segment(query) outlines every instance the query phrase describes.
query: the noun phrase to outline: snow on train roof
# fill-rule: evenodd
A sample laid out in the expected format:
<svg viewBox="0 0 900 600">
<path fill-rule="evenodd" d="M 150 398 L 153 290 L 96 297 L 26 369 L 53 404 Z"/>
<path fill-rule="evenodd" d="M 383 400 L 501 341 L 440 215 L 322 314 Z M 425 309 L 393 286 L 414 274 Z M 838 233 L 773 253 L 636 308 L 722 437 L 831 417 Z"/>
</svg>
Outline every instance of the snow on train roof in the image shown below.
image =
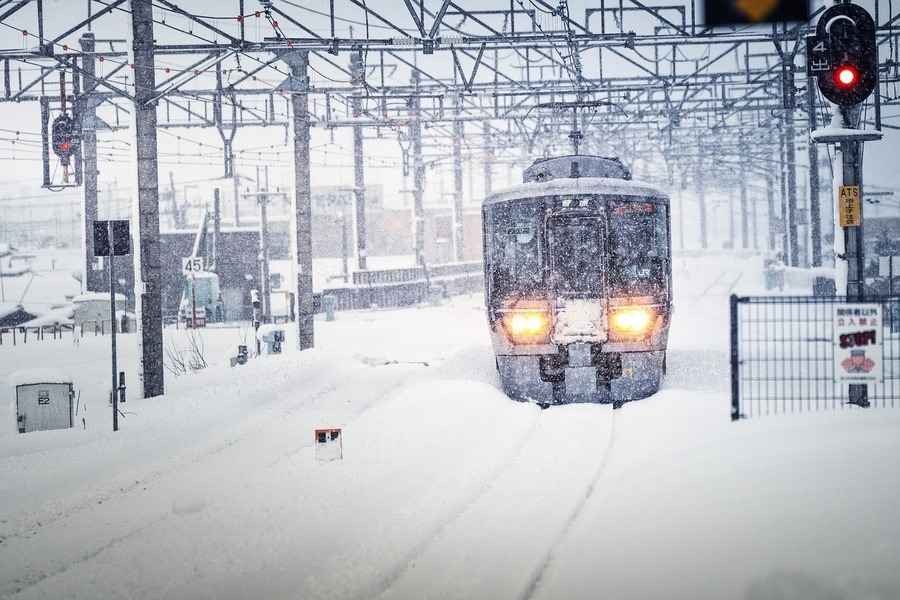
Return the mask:
<svg viewBox="0 0 900 600">
<path fill-rule="evenodd" d="M 494 193 L 484 199 L 483 204 L 495 204 L 519 199 L 536 198 L 551 195 L 558 195 L 588 193 L 599 193 L 611 195 L 650 197 L 665 200 L 669 199 L 668 195 L 653 187 L 648 184 L 632 180 L 609 178 L 569 178 L 555 179 L 543 182 L 532 182 L 520 184 Z"/>
</svg>

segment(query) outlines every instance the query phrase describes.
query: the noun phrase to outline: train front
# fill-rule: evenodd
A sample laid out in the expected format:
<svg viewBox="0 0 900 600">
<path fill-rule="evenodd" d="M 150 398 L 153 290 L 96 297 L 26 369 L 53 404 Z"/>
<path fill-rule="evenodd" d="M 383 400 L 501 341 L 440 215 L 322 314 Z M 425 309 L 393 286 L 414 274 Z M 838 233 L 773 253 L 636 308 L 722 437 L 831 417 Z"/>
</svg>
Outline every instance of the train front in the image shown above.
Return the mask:
<svg viewBox="0 0 900 600">
<path fill-rule="evenodd" d="M 631 181 L 629 171 L 617 160 L 581 155 L 538 161 L 525 172 L 525 184 L 490 195 L 484 202 L 484 255 L 487 311 L 498 370 L 505 392 L 512 397 L 545 405 L 569 402 L 624 402 L 649 396 L 659 389 L 666 365 L 665 354 L 672 309 L 672 292 L 669 202 L 666 195 L 652 187 Z"/>
</svg>

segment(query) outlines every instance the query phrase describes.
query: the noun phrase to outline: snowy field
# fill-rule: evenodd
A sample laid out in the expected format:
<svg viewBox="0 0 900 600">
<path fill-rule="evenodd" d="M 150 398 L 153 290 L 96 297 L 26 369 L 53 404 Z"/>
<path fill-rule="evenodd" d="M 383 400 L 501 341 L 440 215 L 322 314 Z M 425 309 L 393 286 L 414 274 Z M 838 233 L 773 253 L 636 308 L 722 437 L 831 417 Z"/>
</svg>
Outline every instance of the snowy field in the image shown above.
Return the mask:
<svg viewBox="0 0 900 600">
<path fill-rule="evenodd" d="M 229 369 L 228 357 L 250 333 L 245 329 L 207 329 L 202 333 L 208 369 L 167 379 L 167 396 L 145 401 L 130 394 L 120 432 L 113 435 L 105 395 L 109 338 L 87 336 L 76 349 L 69 341 L 0 347 L 0 379 L 27 364 L 53 364 L 71 372 L 80 390 L 78 429 L 16 435 L 8 385 L 0 393 L 0 598 L 98 598 L 611 599 L 900 599 L 900 412 L 846 411 L 730 422 L 728 392 L 728 294 L 760 292 L 760 260 L 693 258 L 676 260 L 676 313 L 669 353 L 669 374 L 661 393 L 617 411 L 601 404 L 540 408 L 510 401 L 499 390 L 480 296 L 460 297 L 437 307 L 340 313 L 336 322 L 316 321 L 316 350 L 255 359 L 245 366 Z M 314 428 L 343 427 L 343 461 L 317 462 L 313 445 Z M 135 391 L 136 355 L 132 337 L 123 336 L 122 362 Z M 167 344 L 175 353 L 191 344 L 184 331 L 166 330 Z"/>
</svg>

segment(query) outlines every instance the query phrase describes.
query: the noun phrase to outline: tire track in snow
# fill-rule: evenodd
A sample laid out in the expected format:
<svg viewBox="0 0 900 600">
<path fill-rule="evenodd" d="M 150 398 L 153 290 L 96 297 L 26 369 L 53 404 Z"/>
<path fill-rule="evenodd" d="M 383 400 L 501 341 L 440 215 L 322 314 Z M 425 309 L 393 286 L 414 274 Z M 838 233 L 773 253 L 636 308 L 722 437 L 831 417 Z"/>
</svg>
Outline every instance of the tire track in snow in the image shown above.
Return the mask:
<svg viewBox="0 0 900 600">
<path fill-rule="evenodd" d="M 540 422 L 542 412 L 536 412 L 526 431 L 507 455 L 477 486 L 474 492 L 458 503 L 422 537 L 420 541 L 407 551 L 402 559 L 373 585 L 355 597 L 361 600 L 370 600 L 377 597 L 381 597 L 404 575 L 435 539 L 439 537 L 446 531 L 463 515 L 492 489 L 502 473 L 510 469 L 517 459 L 521 457 L 528 444 L 533 438 Z"/>
<path fill-rule="evenodd" d="M 61 565 L 59 568 L 27 574 L 8 583 L 14 588 L 10 591 L 0 591 L 3 597 L 8 598 L 26 591 L 43 581 L 54 576 L 61 575 L 76 568 L 80 565 L 111 549 L 145 531 L 150 530 L 170 517 L 170 513 L 153 520 L 118 536 L 113 537 L 100 546 L 83 554 L 71 562 Z"/>
<path fill-rule="evenodd" d="M 520 504 L 530 501 L 543 504 L 539 498 L 504 493 L 506 482 L 503 475 L 512 475 L 512 466 L 525 471 L 523 479 L 513 479 L 512 488 L 524 479 L 532 486 L 541 487 L 540 472 L 534 473 L 528 463 L 517 460 L 527 458 L 530 452 L 540 453 L 548 437 L 552 447 L 563 428 L 561 421 L 551 422 L 539 440 L 534 434 L 540 422 L 540 417 L 528 436 L 519 447 L 514 457 L 505 463 L 480 491 L 478 495 L 448 517 L 443 524 L 411 551 L 401 564 L 384 578 L 378 587 L 359 598 L 406 598 L 410 589 L 396 590 L 398 584 L 408 575 L 415 577 L 417 568 L 423 572 L 429 572 L 428 565 L 436 562 L 450 570 L 461 570 L 468 575 L 476 575 L 466 571 L 465 566 L 443 560 L 452 557 L 440 552 L 448 547 L 454 549 L 454 537 L 472 538 L 464 520 L 480 520 L 479 510 L 491 514 L 494 504 L 490 494 L 496 494 Z M 580 499 L 565 521 L 562 530 L 553 538 L 552 549 L 565 537 L 591 495 L 596 484 L 606 467 L 614 443 L 615 433 L 615 416 L 610 419 L 609 437 L 597 467 L 592 470 L 586 490 L 580 494 Z M 497 597 L 498 590 L 468 589 L 464 595 L 455 596 L 447 591 L 435 587 L 432 594 L 421 597 Z M 528 579 L 527 591 L 534 588 L 549 559 L 547 554 L 542 559 L 534 575 Z M 515 532 L 507 531 L 501 533 L 517 533 L 535 523 L 523 521 L 516 521 L 506 524 L 511 528 L 515 528 Z M 422 587 L 414 582 L 405 587 L 421 591 Z M 539 415 L 554 417 L 552 412 L 542 411 Z M 583 435 L 593 435 L 597 431 L 591 430 Z M 547 506 L 547 513 L 554 510 L 554 506 Z M 480 548 L 479 543 L 472 543 L 473 547 Z M 567 436 L 572 432 L 566 427 Z M 496 564 L 491 571 L 498 571 Z M 486 557 L 488 561 L 496 556 Z"/>
<path fill-rule="evenodd" d="M 531 600 L 540 587 L 544 576 L 552 564 L 556 550 L 570 534 L 582 514 L 585 507 L 592 497 L 610 461 L 616 438 L 616 415 L 618 411 L 613 411 L 610 429 L 609 443 L 593 476 L 578 503 L 568 517 L 563 528 L 550 546 L 542 561 L 529 580 L 526 589 L 520 597 L 521 600 Z"/>
</svg>

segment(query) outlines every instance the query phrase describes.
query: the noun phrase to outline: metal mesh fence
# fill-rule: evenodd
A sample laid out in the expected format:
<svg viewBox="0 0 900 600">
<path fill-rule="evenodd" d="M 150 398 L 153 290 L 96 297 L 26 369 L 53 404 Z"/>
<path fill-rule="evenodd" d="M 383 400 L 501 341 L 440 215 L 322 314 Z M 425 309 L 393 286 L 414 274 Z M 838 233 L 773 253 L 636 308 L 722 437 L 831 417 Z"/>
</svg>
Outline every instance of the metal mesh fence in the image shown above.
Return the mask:
<svg viewBox="0 0 900 600">
<path fill-rule="evenodd" d="M 839 380 L 836 353 L 841 352 L 836 336 L 836 309 L 847 306 L 848 300 L 843 297 L 743 297 L 731 296 L 731 357 L 732 419 L 812 411 L 857 409 L 858 402 L 850 403 L 850 385 Z M 883 380 L 867 384 L 866 401 L 872 407 L 900 407 L 900 297 L 883 297 L 849 302 L 854 305 L 882 306 L 880 322 L 869 323 L 880 335 L 880 357 Z"/>
</svg>

